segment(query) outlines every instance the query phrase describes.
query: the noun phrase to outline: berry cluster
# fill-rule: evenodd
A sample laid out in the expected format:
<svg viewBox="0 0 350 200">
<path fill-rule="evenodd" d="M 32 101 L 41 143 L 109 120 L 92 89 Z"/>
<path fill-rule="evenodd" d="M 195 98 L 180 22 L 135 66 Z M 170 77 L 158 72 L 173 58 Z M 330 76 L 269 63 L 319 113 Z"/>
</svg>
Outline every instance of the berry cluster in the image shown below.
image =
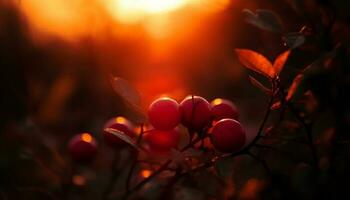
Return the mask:
<svg viewBox="0 0 350 200">
<path fill-rule="evenodd" d="M 190 134 L 190 139 L 192 139 L 193 133 L 198 133 L 198 137 L 209 136 L 212 146 L 218 151 L 224 153 L 233 153 L 239 151 L 245 145 L 246 139 L 246 135 L 244 130 L 241 125 L 237 120 L 239 115 L 236 107 L 232 101 L 221 99 L 215 99 L 210 103 L 202 97 L 198 96 L 188 96 L 179 103 L 175 100 L 167 97 L 159 98 L 152 102 L 148 109 L 148 115 L 150 126 L 144 133 L 143 142 L 150 152 L 159 153 L 165 153 L 178 147 L 180 140 L 180 133 L 179 128 L 180 124 L 187 128 Z M 132 138 L 135 138 L 137 134 L 133 125 L 130 121 L 123 117 L 116 117 L 108 121 L 104 126 L 103 136 L 107 144 L 116 149 L 120 149 L 128 144 L 113 133 L 106 131 L 107 128 L 115 129 Z M 84 133 L 73 138 L 70 143 L 69 148 L 72 158 L 77 161 L 87 161 L 92 159 L 96 153 L 97 144 L 90 134 Z"/>
</svg>

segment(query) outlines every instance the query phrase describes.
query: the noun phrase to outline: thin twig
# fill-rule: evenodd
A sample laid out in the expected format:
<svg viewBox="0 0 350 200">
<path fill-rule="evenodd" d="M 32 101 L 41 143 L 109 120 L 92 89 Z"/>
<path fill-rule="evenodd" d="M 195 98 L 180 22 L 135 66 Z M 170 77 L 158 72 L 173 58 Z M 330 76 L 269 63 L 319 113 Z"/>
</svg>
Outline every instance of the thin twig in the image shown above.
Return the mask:
<svg viewBox="0 0 350 200">
<path fill-rule="evenodd" d="M 117 152 L 115 155 L 111 166 L 112 170 L 112 175 L 107 185 L 107 186 L 104 191 L 102 197 L 103 200 L 107 199 L 110 193 L 113 189 L 113 187 L 116 181 L 119 176 L 119 170 L 117 169 L 117 165 L 118 165 L 120 160 L 120 156 Z"/>
<path fill-rule="evenodd" d="M 259 162 L 263 167 L 266 171 L 269 176 L 272 177 L 272 173 L 271 170 L 264 159 L 259 158 L 258 156 L 248 151 L 247 154 L 248 155 L 250 156 Z"/>
<path fill-rule="evenodd" d="M 274 97 L 275 96 L 271 96 L 270 101 L 269 101 L 265 115 L 258 130 L 257 134 L 250 144 L 248 145 L 240 151 L 232 154 L 227 154 L 223 156 L 217 157 L 207 162 L 206 162 L 191 170 L 190 171 L 191 172 L 199 171 L 199 170 L 211 167 L 218 160 L 222 158 L 228 157 L 232 157 L 244 154 L 256 143 L 258 142 L 261 137 L 263 130 L 271 112 L 271 107 L 273 103 Z M 138 184 L 132 189 L 125 193 L 125 194 L 122 199 L 128 199 L 130 196 L 132 194 L 140 189 L 155 177 L 164 171 L 172 161 L 173 160 L 169 159 L 156 171 L 147 178 L 146 178 Z M 182 152 L 190 148 L 202 139 L 200 136 L 192 141 L 192 137 L 191 139 L 188 145 L 187 145 L 180 150 L 180 152 Z M 190 174 L 188 170 L 187 172 L 180 174 L 179 177 L 181 177 L 187 174 Z M 273 88 L 275 88 L 274 85 L 273 83 Z"/>
<path fill-rule="evenodd" d="M 269 140 L 277 140 L 291 142 L 307 145 L 308 145 L 308 144 L 302 141 L 300 141 L 293 139 L 281 137 L 275 136 L 261 136 L 262 139 Z"/>
<path fill-rule="evenodd" d="M 150 181 L 164 171 L 170 168 L 168 168 L 168 167 L 172 161 L 173 160 L 169 159 L 162 165 L 161 165 L 159 169 L 153 173 L 147 178 L 144 179 L 133 188 L 126 192 L 124 196 L 123 195 L 123 199 L 128 199 L 131 194 L 139 190 L 140 189 Z M 183 152 L 190 148 L 195 144 L 199 142 L 201 139 L 198 137 L 192 141 L 193 142 L 188 144 L 179 151 L 182 152 Z"/>
<path fill-rule="evenodd" d="M 159 200 L 161 200 L 169 198 L 169 193 L 171 192 L 171 188 L 175 185 L 180 178 L 180 175 L 182 171 L 182 168 L 178 168 L 176 171 L 175 175 L 173 176 L 165 187 L 163 192 L 162 193 L 159 197 Z"/>
<path fill-rule="evenodd" d="M 301 124 L 304 128 L 307 136 L 308 144 L 309 148 L 310 148 L 313 160 L 313 164 L 316 169 L 318 168 L 318 160 L 317 151 L 315 146 L 313 143 L 312 129 L 311 128 L 300 115 L 299 113 L 289 101 L 287 104 L 287 105 L 289 109 L 290 109 L 292 113 L 295 117 Z"/>
<path fill-rule="evenodd" d="M 128 192 L 130 191 L 131 183 L 132 176 L 135 169 L 137 165 L 138 161 L 139 152 L 137 150 L 135 157 L 135 159 L 132 164 L 127 177 L 126 187 L 126 191 Z M 144 133 L 144 124 L 141 124 L 141 128 L 139 136 L 137 140 L 137 146 L 139 146 L 142 140 Z"/>
</svg>

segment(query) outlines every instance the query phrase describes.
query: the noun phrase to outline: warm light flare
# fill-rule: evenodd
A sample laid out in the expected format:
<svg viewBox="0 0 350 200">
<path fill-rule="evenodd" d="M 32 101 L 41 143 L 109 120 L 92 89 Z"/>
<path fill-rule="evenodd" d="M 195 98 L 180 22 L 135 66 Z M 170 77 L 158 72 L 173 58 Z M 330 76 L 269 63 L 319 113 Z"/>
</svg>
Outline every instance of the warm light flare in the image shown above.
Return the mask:
<svg viewBox="0 0 350 200">
<path fill-rule="evenodd" d="M 85 34 L 92 34 L 97 36 L 109 29 L 111 24 L 117 28 L 120 33 L 120 25 L 141 25 L 152 37 L 161 38 L 183 28 L 183 24 L 191 24 L 200 20 L 199 16 L 205 16 L 211 13 L 222 10 L 229 5 L 230 0 L 93 0 L 89 1 L 77 0 L 72 1 L 58 0 L 43 1 L 39 0 L 27 0 L 22 2 L 18 5 L 31 23 L 31 28 L 37 33 L 32 36 L 39 40 L 42 40 L 42 35 L 38 36 L 37 32 L 42 33 L 57 34 L 67 39 L 73 40 Z"/>
<path fill-rule="evenodd" d="M 116 117 L 115 120 L 115 122 L 119 124 L 123 124 L 127 123 L 127 120 L 123 117 Z"/>
<path fill-rule="evenodd" d="M 85 134 L 81 134 L 83 135 L 81 136 L 83 141 L 87 142 L 88 143 L 92 142 L 92 136 L 90 134 L 86 133 L 83 133 Z"/>
<path fill-rule="evenodd" d="M 218 99 L 213 100 L 213 105 L 218 105 L 222 103 L 224 101 L 220 98 L 216 98 Z"/>
<path fill-rule="evenodd" d="M 84 176 L 80 175 L 74 175 L 72 179 L 72 183 L 73 181 L 74 185 L 79 186 L 84 186 L 86 183 L 86 178 Z"/>
<path fill-rule="evenodd" d="M 142 170 L 141 174 L 143 178 L 147 178 L 151 176 L 150 175 L 152 174 L 152 171 L 150 170 Z"/>
</svg>

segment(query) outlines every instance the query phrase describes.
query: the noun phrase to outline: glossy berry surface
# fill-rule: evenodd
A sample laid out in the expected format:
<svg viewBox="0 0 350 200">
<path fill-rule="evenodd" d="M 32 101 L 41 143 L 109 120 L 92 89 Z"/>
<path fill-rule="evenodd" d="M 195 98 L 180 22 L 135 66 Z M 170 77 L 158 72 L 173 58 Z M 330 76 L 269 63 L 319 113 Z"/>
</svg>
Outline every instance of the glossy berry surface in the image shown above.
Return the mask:
<svg viewBox="0 0 350 200">
<path fill-rule="evenodd" d="M 228 100 L 224 99 L 217 98 L 211 102 L 211 112 L 214 119 L 215 120 L 219 120 L 227 118 L 238 120 L 239 116 L 239 114 L 237 108 L 234 103 Z"/>
<path fill-rule="evenodd" d="M 81 162 L 88 162 L 92 161 L 95 157 L 97 153 L 97 143 L 95 139 L 88 133 L 83 133 L 73 137 L 69 142 L 68 150 L 69 150 L 70 155 L 74 161 Z"/>
<path fill-rule="evenodd" d="M 136 136 L 135 131 L 134 133 L 134 128 L 131 122 L 125 118 L 123 117 L 116 117 L 111 119 L 104 125 L 104 129 L 108 128 L 112 128 L 120 131 L 132 138 Z M 119 137 L 114 135 L 111 133 L 104 130 L 103 131 L 103 135 L 105 140 L 108 145 L 115 148 L 119 148 L 123 147 L 127 145 L 127 143 L 119 138 Z"/>
<path fill-rule="evenodd" d="M 156 100 L 152 102 L 153 103 L 149 106 L 148 113 L 149 121 L 153 127 L 159 130 L 170 130 L 177 126 L 180 122 L 180 117 L 181 117 L 179 105 L 176 101 L 170 98 L 164 97 Z"/>
<path fill-rule="evenodd" d="M 209 124 L 211 120 L 211 116 L 210 105 L 207 100 L 201 97 L 197 96 L 191 97 L 193 96 L 188 96 L 180 103 L 180 107 L 182 115 L 181 121 L 184 126 L 190 129 L 197 130 L 199 130 L 205 127 Z"/>
<path fill-rule="evenodd" d="M 239 122 L 235 120 L 231 119 L 223 119 L 214 124 L 211 134 L 210 138 L 213 145 L 217 150 L 223 153 L 233 153 L 238 151 L 244 146 L 246 138 L 246 135 L 244 130 Z"/>
<path fill-rule="evenodd" d="M 144 138 L 145 142 L 149 145 L 150 150 L 153 152 L 160 153 L 164 153 L 169 152 L 172 148 L 176 148 L 178 146 L 180 139 L 180 134 L 178 130 L 176 129 L 165 131 L 160 130 L 156 130 L 154 129 L 147 133 Z"/>
</svg>

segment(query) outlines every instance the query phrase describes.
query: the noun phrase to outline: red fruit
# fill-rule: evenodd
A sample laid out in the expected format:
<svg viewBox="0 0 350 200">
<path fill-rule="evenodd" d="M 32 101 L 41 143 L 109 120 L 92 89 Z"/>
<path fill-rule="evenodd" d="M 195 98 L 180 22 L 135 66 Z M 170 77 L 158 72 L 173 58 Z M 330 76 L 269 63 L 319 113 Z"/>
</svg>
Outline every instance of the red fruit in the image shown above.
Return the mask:
<svg viewBox="0 0 350 200">
<path fill-rule="evenodd" d="M 97 153 L 97 143 L 95 139 L 88 133 L 83 133 L 73 137 L 69 142 L 68 150 L 72 159 L 78 162 L 88 162 L 92 161 L 95 157 Z"/>
<path fill-rule="evenodd" d="M 120 131 L 132 138 L 136 136 L 135 131 L 134 133 L 134 128 L 131 122 L 125 118 L 123 117 L 116 117 L 111 119 L 104 125 L 104 129 L 108 128 L 112 128 Z M 105 131 L 103 131 L 103 135 L 105 140 L 108 145 L 112 147 L 117 148 L 125 147 L 127 144 L 126 142 L 122 140 L 117 136 L 112 134 L 112 133 Z"/>
<path fill-rule="evenodd" d="M 238 121 L 231 119 L 223 119 L 219 121 L 213 126 L 212 132 L 210 137 L 212 143 L 217 150 L 223 153 L 233 153 L 238 151 L 244 146 L 246 138 L 246 134 L 241 125 Z"/>
<path fill-rule="evenodd" d="M 179 131 L 175 129 L 167 131 L 158 130 L 154 129 L 147 133 L 144 138 L 144 141 L 149 144 L 150 150 L 157 153 L 164 153 L 169 152 L 172 148 L 176 148 L 179 143 L 180 139 L 180 135 Z"/>
<path fill-rule="evenodd" d="M 199 130 L 203 128 L 209 124 L 211 120 L 210 103 L 209 105 L 208 101 L 201 97 L 197 96 L 191 97 L 193 96 L 187 96 L 180 104 L 180 105 L 182 116 L 182 124 L 186 127 L 190 129 Z"/>
<path fill-rule="evenodd" d="M 152 126 L 157 129 L 162 130 L 170 130 L 177 126 L 180 122 L 180 116 L 181 118 L 180 109 L 178 103 L 174 100 L 170 98 L 164 97 L 153 101 L 148 110 L 148 114 L 149 120 Z"/>
<path fill-rule="evenodd" d="M 211 113 L 215 120 L 219 120 L 227 118 L 238 120 L 239 116 L 238 111 L 234 103 L 228 100 L 217 98 L 211 102 Z"/>
</svg>

